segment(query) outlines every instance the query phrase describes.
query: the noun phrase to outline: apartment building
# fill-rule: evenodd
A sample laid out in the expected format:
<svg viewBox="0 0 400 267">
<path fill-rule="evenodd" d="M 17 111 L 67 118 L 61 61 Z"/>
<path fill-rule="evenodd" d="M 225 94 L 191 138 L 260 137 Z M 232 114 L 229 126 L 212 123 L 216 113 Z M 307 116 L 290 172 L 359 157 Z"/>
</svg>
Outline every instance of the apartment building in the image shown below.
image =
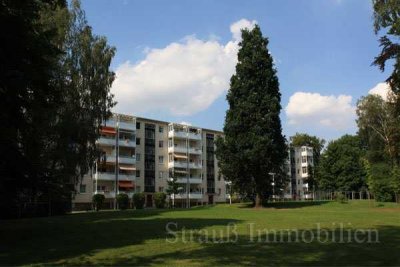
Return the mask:
<svg viewBox="0 0 400 267">
<path fill-rule="evenodd" d="M 307 179 L 310 175 L 309 171 L 313 171 L 309 168 L 314 166 L 313 152 L 313 148 L 309 146 L 303 146 L 295 147 L 291 146 L 289 150 L 288 169 L 290 180 L 285 196 L 286 198 L 290 198 L 296 200 L 312 199 L 312 192 L 313 188 L 310 188 L 308 182 L 307 184 Z"/>
<path fill-rule="evenodd" d="M 154 207 L 154 192 L 165 192 L 168 187 L 168 180 L 175 176 L 179 185 L 179 194 L 174 195 L 175 206 L 186 206 L 188 197 L 191 205 L 211 204 L 221 202 L 226 202 L 227 198 L 226 191 L 226 183 L 223 177 L 219 174 L 214 142 L 217 136 L 221 136 L 222 132 L 186 125 L 119 114 L 116 114 L 102 125 L 101 136 L 97 142 L 100 149 L 103 153 L 99 160 L 95 163 L 92 171 L 86 175 L 78 186 L 77 193 L 73 198 L 73 209 L 90 209 L 93 194 L 104 194 L 106 202 L 106 207 L 114 208 L 116 193 L 127 193 L 131 198 L 134 193 L 143 192 L 145 196 L 145 207 Z"/>
</svg>

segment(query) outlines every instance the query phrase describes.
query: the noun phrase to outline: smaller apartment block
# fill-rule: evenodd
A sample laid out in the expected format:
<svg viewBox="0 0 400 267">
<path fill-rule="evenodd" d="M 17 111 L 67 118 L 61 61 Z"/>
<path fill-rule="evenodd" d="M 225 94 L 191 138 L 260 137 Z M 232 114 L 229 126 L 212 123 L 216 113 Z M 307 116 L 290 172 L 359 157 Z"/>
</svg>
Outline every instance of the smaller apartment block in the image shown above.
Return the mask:
<svg viewBox="0 0 400 267">
<path fill-rule="evenodd" d="M 290 147 L 289 154 L 289 161 L 288 159 L 289 166 L 288 171 L 289 169 L 290 182 L 288 186 L 288 193 L 292 195 L 290 195 L 285 197 L 297 200 L 295 199 L 309 199 L 313 198 L 312 193 L 313 188 L 309 188 L 307 181 L 307 179 L 310 175 L 309 171 L 311 166 L 312 167 L 314 166 L 313 155 L 313 148 L 308 146 L 302 146 L 300 147 Z"/>
<path fill-rule="evenodd" d="M 154 192 L 165 192 L 168 186 L 168 180 L 175 177 L 180 185 L 180 193 L 175 196 L 175 206 L 185 206 L 188 197 L 191 205 L 213 204 L 219 202 L 226 202 L 227 198 L 226 191 L 226 184 L 223 177 L 219 174 L 217 160 L 215 156 L 215 148 L 214 141 L 222 132 L 191 126 L 119 114 L 115 114 L 112 118 L 104 123 L 101 130 L 101 136 L 97 142 L 102 154 L 101 158 L 97 161 L 92 171 L 85 176 L 77 189 L 77 194 L 73 197 L 73 209 L 90 209 L 92 196 L 97 193 L 105 195 L 107 207 L 113 209 L 116 193 L 127 193 L 131 198 L 134 193 L 141 192 L 145 194 L 145 207 L 154 207 Z"/>
</svg>

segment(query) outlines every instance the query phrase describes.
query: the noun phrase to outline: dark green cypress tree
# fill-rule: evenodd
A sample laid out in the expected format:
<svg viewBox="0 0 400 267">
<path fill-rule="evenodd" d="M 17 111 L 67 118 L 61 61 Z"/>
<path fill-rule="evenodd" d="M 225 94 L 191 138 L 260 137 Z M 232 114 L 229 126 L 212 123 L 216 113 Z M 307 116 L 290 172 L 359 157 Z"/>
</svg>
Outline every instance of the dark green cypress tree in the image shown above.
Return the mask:
<svg viewBox="0 0 400 267">
<path fill-rule="evenodd" d="M 263 37 L 260 29 L 257 24 L 253 30 L 242 30 L 242 40 L 239 44 L 238 61 L 235 74 L 231 77 L 230 89 L 227 95 L 229 109 L 226 114 L 224 129 L 224 137 L 217 140 L 217 154 L 221 171 L 227 179 L 231 181 L 238 192 L 253 196 L 256 208 L 271 196 L 274 189 L 276 194 L 285 186 L 286 178 L 284 166 L 287 155 L 287 148 L 282 131 L 281 123 L 279 115 L 281 110 L 281 95 L 279 89 L 279 83 L 274 66 L 272 57 L 267 49 L 268 39 Z M 273 177 L 269 173 L 274 173 L 275 183 L 273 188 L 272 181 Z"/>
</svg>

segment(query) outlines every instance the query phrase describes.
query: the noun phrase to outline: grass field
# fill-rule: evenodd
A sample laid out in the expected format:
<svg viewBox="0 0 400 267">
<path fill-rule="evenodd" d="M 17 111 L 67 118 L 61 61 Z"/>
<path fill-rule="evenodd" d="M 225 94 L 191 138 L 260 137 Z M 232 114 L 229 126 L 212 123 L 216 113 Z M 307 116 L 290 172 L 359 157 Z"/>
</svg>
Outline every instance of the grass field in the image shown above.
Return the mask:
<svg viewBox="0 0 400 267">
<path fill-rule="evenodd" d="M 331 202 L 307 203 L 303 202 L 291 203 L 274 203 L 264 209 L 252 209 L 243 204 L 208 206 L 193 208 L 189 210 L 149 210 L 109 211 L 74 214 L 60 217 L 27 219 L 0 222 L 0 265 L 7 265 L 186 265 L 276 265 L 386 265 L 400 265 L 400 205 L 389 203 L 382 204 L 366 201 L 355 201 L 345 204 Z M 366 243 L 329 241 L 324 243 L 315 241 L 308 244 L 309 237 L 315 233 L 319 227 L 332 231 L 336 229 L 335 235 L 340 232 L 340 224 L 344 225 L 346 230 L 365 229 L 378 229 L 379 243 Z M 251 231 L 261 230 L 298 229 L 304 231 L 307 242 L 279 242 L 251 239 Z M 166 232 L 166 225 L 170 222 L 175 222 L 180 230 L 179 235 L 175 236 Z M 228 223 L 234 223 L 238 239 L 234 239 L 233 225 L 227 230 Z M 210 241 L 227 241 L 229 235 L 231 242 L 219 243 Z M 208 230 L 209 242 L 205 242 Z M 192 233 L 192 242 L 188 233 Z"/>
</svg>

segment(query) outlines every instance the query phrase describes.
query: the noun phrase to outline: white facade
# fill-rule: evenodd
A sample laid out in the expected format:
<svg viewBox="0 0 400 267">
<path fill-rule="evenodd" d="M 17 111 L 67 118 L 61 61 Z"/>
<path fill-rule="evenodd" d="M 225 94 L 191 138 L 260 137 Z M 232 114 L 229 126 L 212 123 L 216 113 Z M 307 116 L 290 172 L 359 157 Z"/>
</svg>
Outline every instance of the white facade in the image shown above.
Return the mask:
<svg viewBox="0 0 400 267">
<path fill-rule="evenodd" d="M 175 196 L 176 206 L 185 206 L 189 197 L 191 205 L 211 204 L 219 202 L 226 202 L 227 198 L 226 191 L 226 184 L 223 178 L 219 173 L 215 151 L 214 141 L 222 132 L 185 125 L 118 114 L 115 114 L 112 119 L 106 122 L 102 128 L 102 133 L 97 143 L 100 149 L 104 152 L 104 156 L 97 162 L 91 173 L 86 175 L 77 189 L 77 193 L 73 200 L 74 209 L 88 208 L 92 201 L 92 196 L 97 193 L 104 194 L 106 198 L 106 207 L 113 207 L 116 193 L 127 193 L 131 198 L 134 193 L 141 192 L 145 193 L 147 207 L 154 207 L 153 193 L 158 192 L 166 192 L 169 178 L 176 177 L 180 186 L 180 193 Z M 116 188 L 116 170 L 119 165 L 118 185 Z M 117 141 L 117 131 L 120 133 Z M 115 156 L 119 150 L 119 157 Z"/>
<path fill-rule="evenodd" d="M 290 147 L 289 154 L 289 159 L 288 163 L 289 165 L 289 175 L 291 179 L 288 188 L 286 195 L 291 194 L 291 199 L 312 199 L 312 193 L 313 188 L 309 188 L 307 181 L 307 179 L 310 175 L 309 171 L 311 166 L 312 168 L 314 165 L 313 152 L 313 148 L 309 146 L 301 146 L 299 147 Z"/>
</svg>

